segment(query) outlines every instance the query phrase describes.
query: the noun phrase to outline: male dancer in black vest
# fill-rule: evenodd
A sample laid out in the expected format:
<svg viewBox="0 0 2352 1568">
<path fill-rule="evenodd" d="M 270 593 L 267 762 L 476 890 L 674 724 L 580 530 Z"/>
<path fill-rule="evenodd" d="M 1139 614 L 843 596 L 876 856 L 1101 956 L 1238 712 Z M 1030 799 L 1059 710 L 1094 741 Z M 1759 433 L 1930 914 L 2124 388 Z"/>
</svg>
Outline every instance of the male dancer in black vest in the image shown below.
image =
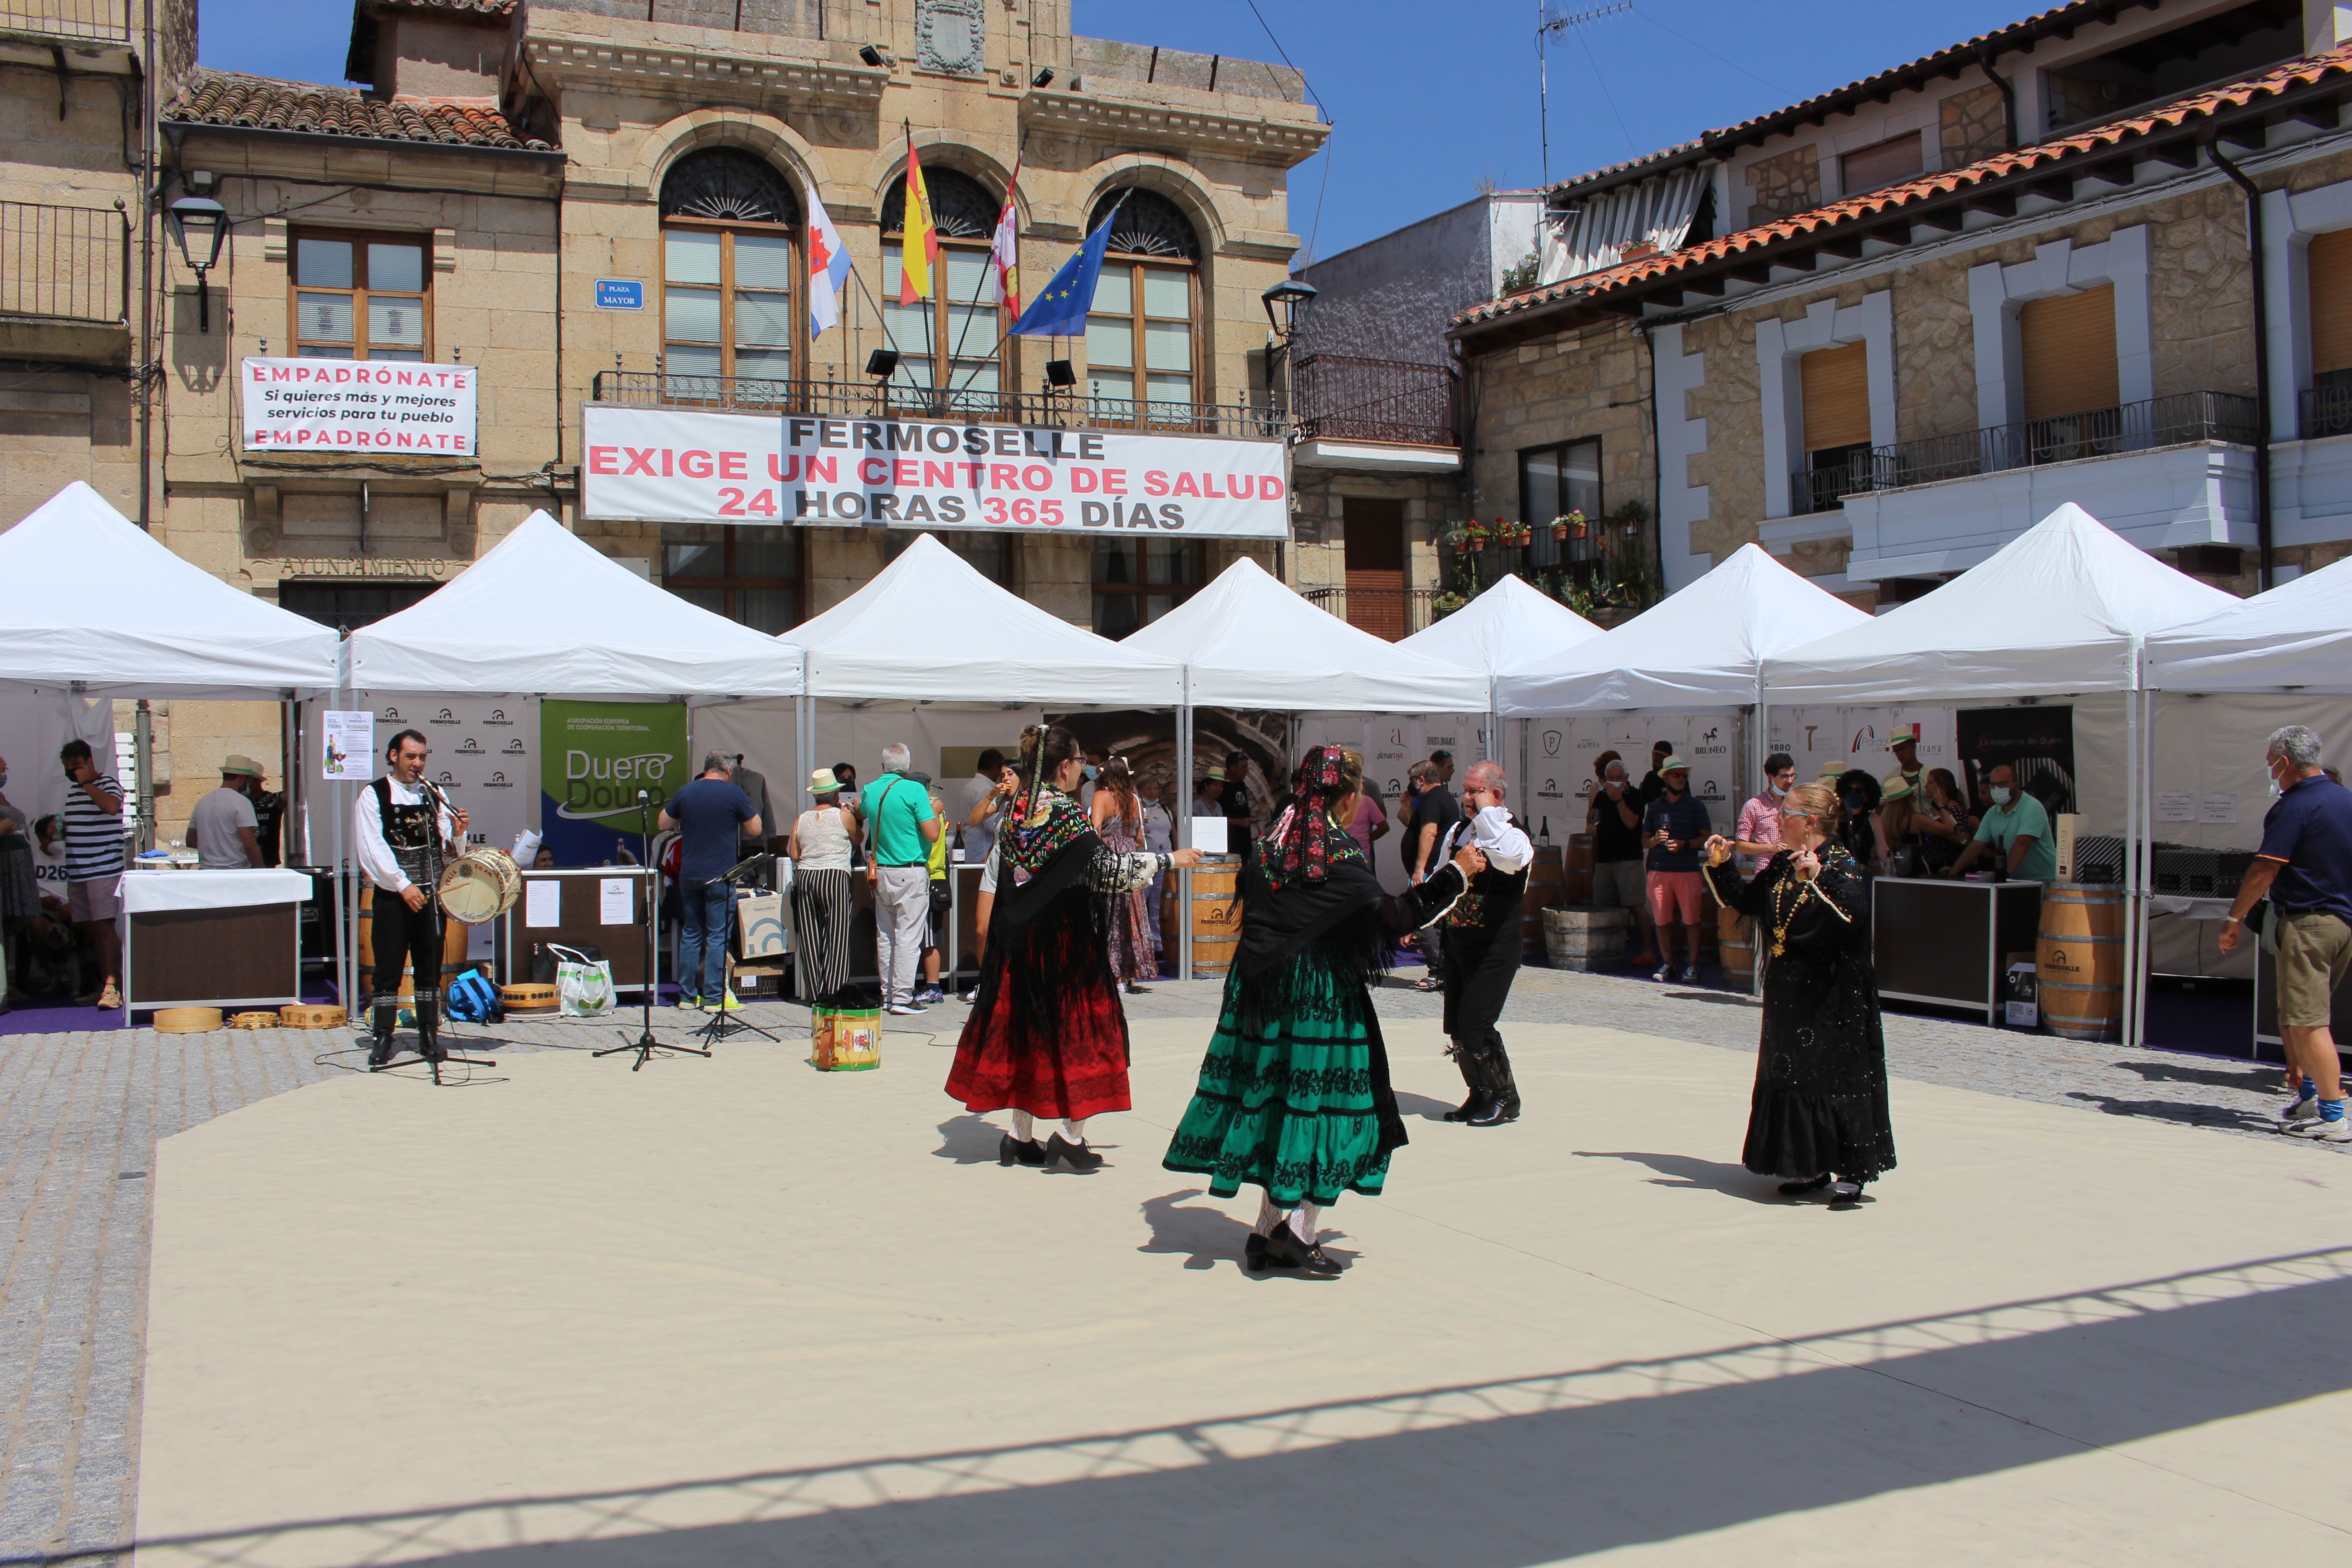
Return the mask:
<svg viewBox="0 0 2352 1568">
<path fill-rule="evenodd" d="M 1445 1119 L 1481 1127 L 1495 1127 L 1517 1119 L 1522 1104 L 1497 1023 L 1521 961 L 1521 907 L 1534 851 L 1522 828 L 1509 821 L 1505 806 L 1506 776 L 1499 763 L 1484 760 L 1468 769 L 1461 796 L 1462 819 L 1448 828 L 1428 863 L 1442 866 L 1463 844 L 1476 844 L 1488 858 L 1487 868 L 1471 879 L 1468 889 L 1443 918 L 1442 958 L 1444 971 L 1444 1026 L 1470 1096 Z"/>
<path fill-rule="evenodd" d="M 423 779 L 428 752 L 425 737 L 412 729 L 394 734 L 386 750 L 388 772 L 359 795 L 354 805 L 359 866 L 373 885 L 373 1046 L 368 1061 L 372 1071 L 391 1062 L 400 980 L 404 967 L 414 969 L 419 1056 L 438 1062 L 444 1054 L 437 1039 L 441 919 L 436 893 L 447 851 L 463 844 L 469 814 L 450 806 L 439 790 Z"/>
</svg>

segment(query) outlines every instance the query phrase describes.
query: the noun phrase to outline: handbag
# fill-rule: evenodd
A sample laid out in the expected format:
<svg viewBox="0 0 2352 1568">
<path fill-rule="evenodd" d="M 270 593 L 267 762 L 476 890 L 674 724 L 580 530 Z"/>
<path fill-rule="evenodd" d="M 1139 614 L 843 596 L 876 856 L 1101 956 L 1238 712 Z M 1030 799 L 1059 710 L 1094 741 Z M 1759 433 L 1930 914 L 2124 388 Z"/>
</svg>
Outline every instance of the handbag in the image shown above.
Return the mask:
<svg viewBox="0 0 2352 1568">
<path fill-rule="evenodd" d="M 616 999 L 609 961 L 592 960 L 578 950 L 548 943 L 558 958 L 556 976 L 561 1016 L 592 1018 L 605 1016 L 613 1011 Z"/>
<path fill-rule="evenodd" d="M 530 978 L 532 983 L 541 984 L 556 984 L 558 980 L 558 952 L 577 952 L 585 961 L 593 962 L 601 959 L 601 948 L 595 944 L 584 944 L 575 950 L 536 942 L 531 944 L 530 958 Z"/>
<path fill-rule="evenodd" d="M 932 917 L 937 918 L 946 915 L 952 906 L 952 899 L 949 880 L 944 878 L 935 878 L 929 882 L 929 912 Z"/>
</svg>

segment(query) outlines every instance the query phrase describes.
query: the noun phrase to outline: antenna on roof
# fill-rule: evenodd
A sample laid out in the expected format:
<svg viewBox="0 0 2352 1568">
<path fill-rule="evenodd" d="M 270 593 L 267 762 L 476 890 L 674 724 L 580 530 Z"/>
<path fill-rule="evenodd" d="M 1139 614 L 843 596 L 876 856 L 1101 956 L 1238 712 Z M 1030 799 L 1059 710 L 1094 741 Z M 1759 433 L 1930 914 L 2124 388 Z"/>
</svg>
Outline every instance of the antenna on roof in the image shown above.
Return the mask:
<svg viewBox="0 0 2352 1568">
<path fill-rule="evenodd" d="M 1584 25 L 1613 14 L 1633 9 L 1633 0 L 1628 0 L 1572 13 L 1564 10 L 1559 0 L 1537 0 L 1538 25 L 1536 35 L 1538 58 L 1539 100 L 1539 137 L 1541 144 L 1542 189 L 1549 190 L 1548 85 L 1546 46 L 1549 36 Z"/>
</svg>

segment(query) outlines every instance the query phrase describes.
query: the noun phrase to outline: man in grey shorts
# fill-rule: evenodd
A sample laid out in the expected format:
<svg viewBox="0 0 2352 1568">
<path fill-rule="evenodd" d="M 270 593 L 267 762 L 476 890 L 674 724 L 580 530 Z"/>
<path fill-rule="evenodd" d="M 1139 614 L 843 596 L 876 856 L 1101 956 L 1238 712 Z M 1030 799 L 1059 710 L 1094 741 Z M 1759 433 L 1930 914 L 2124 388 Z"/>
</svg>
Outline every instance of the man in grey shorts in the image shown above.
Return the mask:
<svg viewBox="0 0 2352 1568">
<path fill-rule="evenodd" d="M 1587 815 L 1594 847 L 1592 904 L 1632 909 L 1642 936 L 1643 952 L 1635 963 L 1643 967 L 1658 962 L 1653 924 L 1648 912 L 1644 854 L 1640 838 L 1643 802 L 1623 764 L 1612 752 L 1603 763 Z"/>
<path fill-rule="evenodd" d="M 2279 1119 L 2279 1131 L 2325 1142 L 2352 1143 L 2352 1119 L 2347 1119 L 2331 1019 L 2333 994 L 2352 969 L 2352 793 L 2326 775 L 2320 737 L 2308 727 L 2290 724 L 2271 735 L 2266 754 L 2275 800 L 2265 816 L 2262 842 L 2218 941 L 2221 952 L 2232 951 L 2240 940 L 2242 920 L 2267 893 L 2275 917 L 2278 1017 L 2291 1079 L 2299 1078 Z"/>
</svg>

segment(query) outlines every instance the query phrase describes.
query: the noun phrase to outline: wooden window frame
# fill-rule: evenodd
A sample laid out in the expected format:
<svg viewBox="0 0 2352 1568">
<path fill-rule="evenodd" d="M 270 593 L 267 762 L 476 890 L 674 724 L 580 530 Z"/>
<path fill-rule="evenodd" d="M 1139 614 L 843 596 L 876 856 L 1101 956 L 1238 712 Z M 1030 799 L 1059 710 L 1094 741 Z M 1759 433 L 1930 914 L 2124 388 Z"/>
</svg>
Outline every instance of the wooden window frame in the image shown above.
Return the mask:
<svg viewBox="0 0 2352 1568">
<path fill-rule="evenodd" d="M 998 327 L 997 349 L 998 387 L 994 393 L 956 389 L 952 383 L 954 355 L 949 312 L 951 306 L 968 306 L 972 302 L 950 299 L 946 285 L 946 252 L 951 249 L 989 257 L 993 254 L 992 237 L 981 239 L 937 234 L 942 255 L 929 304 L 932 385 L 920 400 L 929 402 L 947 397 L 1011 398 L 1018 395 L 1020 364 L 1019 340 L 1010 334 L 1015 320 L 1005 305 L 997 303 Z M 906 236 L 902 227 L 882 230 L 883 274 L 886 278 L 888 247 L 898 247 L 902 267 Z M 925 390 L 895 381 L 886 383 L 887 395 L 894 399 L 925 394 Z M 885 346 L 894 347 L 903 359 L 909 356 L 909 350 L 889 343 L 886 327 Z M 887 292 L 883 303 L 896 302 Z"/>
<path fill-rule="evenodd" d="M 656 546 L 660 551 L 661 585 L 673 594 L 684 589 L 724 591 L 723 607 L 715 612 L 740 625 L 750 625 L 740 618 L 736 595 L 742 591 L 790 590 L 793 596 L 793 626 L 808 619 L 806 542 L 799 529 L 792 525 L 737 524 L 721 521 L 693 521 L 667 524 Z M 667 552 L 674 543 L 667 538 L 667 527 L 719 529 L 722 572 L 714 575 L 670 575 Z M 755 527 L 791 542 L 794 570 L 791 576 L 756 576 L 736 572 L 736 545 L 744 529 Z"/>
<path fill-rule="evenodd" d="M 691 230 L 721 235 L 719 285 L 721 376 L 732 382 L 737 344 L 735 329 L 734 235 L 740 233 L 782 236 L 791 247 L 791 354 L 793 384 L 805 383 L 810 345 L 806 302 L 808 296 L 807 251 L 803 226 L 748 221 L 724 221 L 672 214 L 659 222 L 662 240 L 657 287 L 661 294 L 660 341 L 665 377 L 699 374 L 677 372 L 669 365 L 670 338 L 667 321 L 668 286 L 667 244 L 671 230 Z"/>
<path fill-rule="evenodd" d="M 1132 542 L 1141 551 L 1157 539 L 1156 535 L 1129 534 L 1088 541 L 1089 574 L 1089 627 L 1101 635 L 1094 609 L 1093 597 L 1105 595 L 1124 595 L 1139 600 L 1156 595 L 1168 595 L 1176 601 L 1171 608 L 1181 606 L 1203 585 L 1208 574 L 1203 542 L 1198 538 L 1158 541 L 1180 545 L 1189 551 L 1189 576 L 1178 583 L 1108 583 L 1096 577 L 1094 545 Z M 1139 606 L 1136 628 L 1152 624 Z"/>
<path fill-rule="evenodd" d="M 389 298 L 417 300 L 424 325 L 421 363 L 435 363 L 434 237 L 428 232 L 302 226 L 289 230 L 287 265 L 289 344 L 294 357 L 333 357 L 302 355 L 303 347 L 350 348 L 352 361 L 367 360 L 367 306 L 370 294 L 380 292 Z M 299 296 L 304 292 L 344 294 L 352 300 L 352 336 L 348 345 L 306 340 L 300 335 Z M 404 290 L 373 290 L 367 287 L 367 246 L 373 243 L 414 247 L 421 252 L 421 291 Z M 307 238 L 352 244 L 354 285 L 347 289 L 299 284 L 300 243 Z"/>
<path fill-rule="evenodd" d="M 1208 403 L 1202 383 L 1205 366 L 1202 351 L 1201 308 L 1202 280 L 1199 262 L 1188 258 L 1114 252 L 1105 255 L 1104 271 L 1117 266 L 1129 269 L 1131 344 L 1130 393 L 1128 398 L 1137 409 L 1136 423 L 1148 426 L 1193 423 L 1192 409 Z M 1181 270 L 1187 277 L 1188 314 L 1186 321 L 1192 367 L 1186 374 L 1191 393 L 1184 414 L 1174 420 L 1151 415 L 1152 400 L 1148 394 L 1148 379 L 1153 373 L 1147 363 L 1148 321 L 1170 321 L 1170 317 L 1149 317 L 1143 308 L 1145 269 L 1152 267 Z M 1087 373 L 1089 384 L 1098 375 L 1089 357 Z"/>
</svg>

